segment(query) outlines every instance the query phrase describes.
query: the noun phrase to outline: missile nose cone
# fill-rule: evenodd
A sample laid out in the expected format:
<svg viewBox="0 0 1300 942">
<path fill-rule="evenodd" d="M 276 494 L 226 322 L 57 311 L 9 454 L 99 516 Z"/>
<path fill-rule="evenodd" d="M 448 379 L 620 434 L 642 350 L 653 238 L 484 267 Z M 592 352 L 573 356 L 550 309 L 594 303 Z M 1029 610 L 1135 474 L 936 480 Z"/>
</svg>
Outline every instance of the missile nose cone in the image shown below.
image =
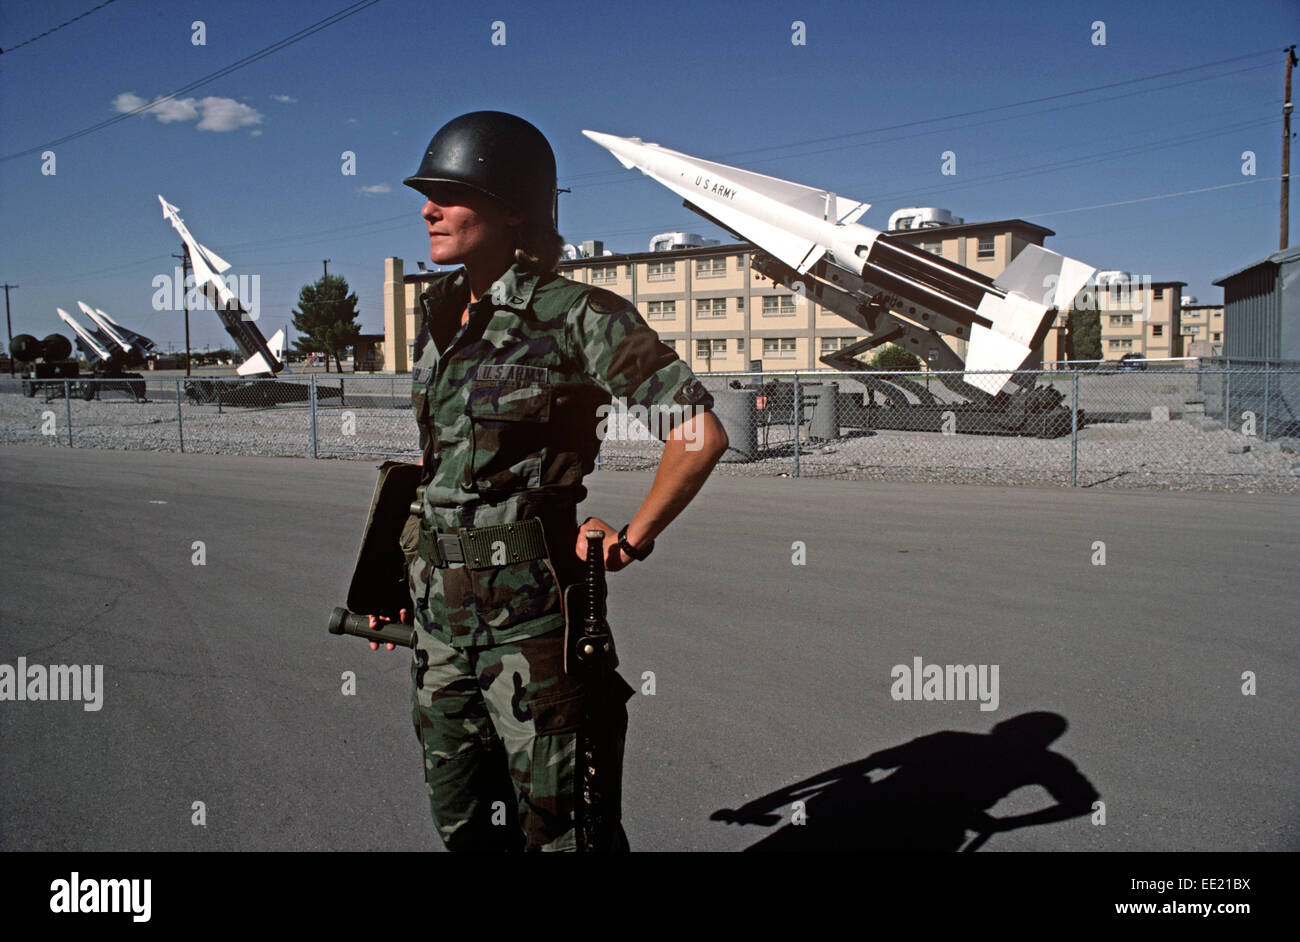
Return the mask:
<svg viewBox="0 0 1300 942">
<path fill-rule="evenodd" d="M 611 149 L 621 143 L 631 143 L 630 139 L 624 138 L 611 134 L 587 130 L 583 130 L 582 134 L 599 145 L 607 149 Z"/>
<path fill-rule="evenodd" d="M 644 142 L 639 138 L 626 138 L 606 133 L 583 130 L 583 135 L 612 153 L 626 169 L 632 169 L 638 165 L 630 156 L 636 154 L 640 148 L 644 147 Z"/>
</svg>

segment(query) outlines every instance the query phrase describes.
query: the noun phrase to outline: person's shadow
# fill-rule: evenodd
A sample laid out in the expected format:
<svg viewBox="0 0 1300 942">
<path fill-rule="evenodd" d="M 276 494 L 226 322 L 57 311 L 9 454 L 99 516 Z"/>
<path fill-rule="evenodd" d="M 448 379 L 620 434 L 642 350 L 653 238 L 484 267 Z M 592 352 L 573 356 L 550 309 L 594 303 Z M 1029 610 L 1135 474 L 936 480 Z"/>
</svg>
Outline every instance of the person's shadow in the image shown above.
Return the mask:
<svg viewBox="0 0 1300 942">
<path fill-rule="evenodd" d="M 709 818 L 734 824 L 786 824 L 747 848 L 746 852 L 842 851 L 973 851 L 996 832 L 1088 815 L 1100 794 L 1070 760 L 1048 748 L 1069 726 L 1062 716 L 1048 712 L 1029 712 L 996 724 L 988 735 L 942 730 L 837 767 L 754 800 L 737 809 L 719 809 Z M 986 813 L 1005 796 L 1026 785 L 1041 785 L 1058 804 L 1030 813 L 995 819 Z M 896 772 L 872 781 L 869 772 L 896 768 Z M 967 843 L 967 831 L 976 832 Z"/>
</svg>

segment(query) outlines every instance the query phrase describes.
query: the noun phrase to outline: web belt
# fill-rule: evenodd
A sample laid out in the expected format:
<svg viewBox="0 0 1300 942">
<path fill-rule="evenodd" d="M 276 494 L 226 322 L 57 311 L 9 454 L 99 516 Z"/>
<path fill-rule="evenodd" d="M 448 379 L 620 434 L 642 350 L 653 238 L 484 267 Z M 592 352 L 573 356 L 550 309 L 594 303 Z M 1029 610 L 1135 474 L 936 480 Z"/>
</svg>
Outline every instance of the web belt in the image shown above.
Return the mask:
<svg viewBox="0 0 1300 942">
<path fill-rule="evenodd" d="M 452 563 L 462 563 L 472 570 L 485 569 L 547 557 L 547 552 L 542 525 L 539 519 L 531 518 L 520 522 L 473 528 L 461 528 L 454 532 L 433 530 L 421 523 L 419 537 L 419 554 L 441 569 Z"/>
</svg>

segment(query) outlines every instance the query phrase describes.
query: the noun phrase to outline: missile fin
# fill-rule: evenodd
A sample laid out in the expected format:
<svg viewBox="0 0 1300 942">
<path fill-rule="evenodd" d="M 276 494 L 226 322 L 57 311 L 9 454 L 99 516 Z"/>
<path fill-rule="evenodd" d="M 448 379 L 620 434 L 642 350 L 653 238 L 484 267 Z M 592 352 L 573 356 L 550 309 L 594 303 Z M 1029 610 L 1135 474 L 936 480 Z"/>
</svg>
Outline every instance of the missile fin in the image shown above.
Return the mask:
<svg viewBox="0 0 1300 942">
<path fill-rule="evenodd" d="M 871 204 L 836 196 L 836 205 L 835 209 L 836 217 L 835 222 L 840 225 L 847 225 L 856 223 L 869 209 Z"/>
<path fill-rule="evenodd" d="M 283 361 L 283 353 L 285 345 L 285 335 L 283 329 L 278 329 L 269 340 L 267 344 L 268 348 L 277 360 Z"/>
<path fill-rule="evenodd" d="M 995 396 L 1008 382 L 1012 373 L 1023 363 L 1030 353 L 1028 346 L 978 324 L 972 324 L 965 365 L 967 372 L 964 378 L 969 383 Z M 1007 372 L 986 372 L 1004 370 Z"/>
<path fill-rule="evenodd" d="M 267 364 L 265 359 L 261 353 L 256 353 L 237 367 L 237 373 L 242 376 L 268 374 L 273 372 Z"/>
<path fill-rule="evenodd" d="M 813 241 L 797 236 L 779 226 L 768 223 L 713 200 L 701 200 L 702 207 L 726 227 L 733 230 L 803 275 L 822 258 L 828 249 Z"/>
<path fill-rule="evenodd" d="M 993 282 L 1003 290 L 1040 303 L 1048 307 L 1067 308 L 1095 270 L 1084 263 L 1063 256 L 1037 245 L 1027 245 Z"/>
</svg>

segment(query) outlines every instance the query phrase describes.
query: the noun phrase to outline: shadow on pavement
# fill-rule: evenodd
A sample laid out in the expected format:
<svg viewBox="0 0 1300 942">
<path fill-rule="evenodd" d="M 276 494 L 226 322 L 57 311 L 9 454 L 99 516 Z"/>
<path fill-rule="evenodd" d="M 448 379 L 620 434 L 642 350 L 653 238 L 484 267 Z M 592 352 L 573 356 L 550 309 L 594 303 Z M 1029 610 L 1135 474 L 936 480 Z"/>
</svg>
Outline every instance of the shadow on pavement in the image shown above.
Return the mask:
<svg viewBox="0 0 1300 942">
<path fill-rule="evenodd" d="M 785 825 L 745 849 L 754 852 L 841 851 L 975 851 L 995 833 L 1087 815 L 1100 794 L 1070 760 L 1048 748 L 1069 726 L 1063 716 L 1048 712 L 1029 712 L 996 724 L 988 735 L 947 730 L 930 734 L 837 767 L 754 800 L 737 809 L 720 809 L 709 819 L 743 825 Z M 986 812 L 1015 790 L 1028 785 L 1041 785 L 1058 804 L 1030 813 L 995 819 Z M 795 802 L 802 802 L 803 823 L 795 824 Z M 893 773 L 873 781 L 870 772 L 891 769 Z M 792 805 L 786 814 L 774 812 Z"/>
</svg>

